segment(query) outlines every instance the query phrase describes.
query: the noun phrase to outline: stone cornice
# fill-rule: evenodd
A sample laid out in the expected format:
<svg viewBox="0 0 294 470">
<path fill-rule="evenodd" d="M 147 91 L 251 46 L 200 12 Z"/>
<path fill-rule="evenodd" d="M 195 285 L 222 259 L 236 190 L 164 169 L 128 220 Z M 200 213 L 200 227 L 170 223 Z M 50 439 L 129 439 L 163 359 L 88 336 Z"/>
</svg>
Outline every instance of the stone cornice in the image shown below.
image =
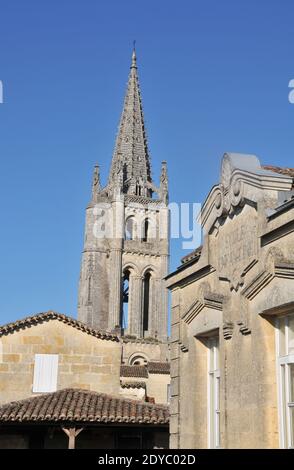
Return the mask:
<svg viewBox="0 0 294 470">
<path fill-rule="evenodd" d="M 135 246 L 133 250 L 129 247 L 124 247 L 124 254 L 136 254 L 141 256 L 154 257 L 159 258 L 161 255 L 159 250 L 147 250 L 145 251 L 141 249 L 136 249 Z"/>
<path fill-rule="evenodd" d="M 261 312 L 260 315 L 265 316 L 269 316 L 276 315 L 274 316 L 282 315 L 286 315 L 290 313 L 293 313 L 294 309 L 294 301 L 279 306 L 267 309 Z"/>
<path fill-rule="evenodd" d="M 252 300 L 266 285 L 270 283 L 274 276 L 273 274 L 266 271 L 264 271 L 260 273 L 252 280 L 252 282 L 245 287 L 241 292 L 241 294 L 245 296 L 247 299 Z"/>
<path fill-rule="evenodd" d="M 245 296 L 248 300 L 251 300 L 258 295 L 258 293 L 262 290 L 275 278 L 279 278 L 294 279 L 294 263 L 278 263 L 274 265 L 274 271 L 270 273 L 267 269 L 259 273 L 240 293 Z"/>
<path fill-rule="evenodd" d="M 144 208 L 146 206 L 155 206 L 156 209 L 161 208 L 167 207 L 165 203 L 162 200 L 158 199 L 153 199 L 141 196 L 131 195 L 126 195 L 125 198 L 125 204 L 129 207 L 140 208 L 143 204 Z"/>
<path fill-rule="evenodd" d="M 165 278 L 167 282 L 167 286 L 169 289 L 173 289 L 176 287 L 183 287 L 195 281 L 205 277 L 215 272 L 215 268 L 210 265 L 206 265 L 201 267 L 196 266 L 197 270 L 190 272 L 191 273 L 185 271 L 192 267 L 187 265 L 186 269 L 180 269 L 179 272 L 176 271 L 172 273 Z"/>
<path fill-rule="evenodd" d="M 294 231 L 294 220 L 290 220 L 289 222 L 285 223 L 280 226 L 275 227 L 271 230 L 265 233 L 261 236 L 261 246 L 264 246 L 277 240 L 282 237 L 291 233 Z"/>
</svg>

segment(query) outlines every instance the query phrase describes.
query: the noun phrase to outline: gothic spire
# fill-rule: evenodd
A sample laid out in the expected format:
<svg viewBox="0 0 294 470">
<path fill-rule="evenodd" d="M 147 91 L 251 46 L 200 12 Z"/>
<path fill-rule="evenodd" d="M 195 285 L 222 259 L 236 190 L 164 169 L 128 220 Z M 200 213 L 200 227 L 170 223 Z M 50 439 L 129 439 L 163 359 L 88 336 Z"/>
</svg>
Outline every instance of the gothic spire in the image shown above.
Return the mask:
<svg viewBox="0 0 294 470">
<path fill-rule="evenodd" d="M 151 196 L 151 186 L 152 182 L 151 178 L 150 159 L 148 149 L 141 98 L 137 70 L 137 61 L 135 47 L 132 53 L 132 58 L 127 88 L 114 151 L 108 185 L 111 188 L 119 188 L 122 193 L 146 196 Z"/>
</svg>

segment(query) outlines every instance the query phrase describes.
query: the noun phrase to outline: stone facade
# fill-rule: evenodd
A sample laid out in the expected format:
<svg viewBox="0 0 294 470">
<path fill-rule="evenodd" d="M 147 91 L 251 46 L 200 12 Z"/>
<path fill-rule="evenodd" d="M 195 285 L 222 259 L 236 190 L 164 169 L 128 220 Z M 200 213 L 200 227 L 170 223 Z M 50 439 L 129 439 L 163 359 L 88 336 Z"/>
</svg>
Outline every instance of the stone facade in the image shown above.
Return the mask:
<svg viewBox="0 0 294 470">
<path fill-rule="evenodd" d="M 124 105 L 107 185 L 103 189 L 100 183 L 99 168 L 95 167 L 92 189 L 92 199 L 86 211 L 85 238 L 80 277 L 78 319 L 92 327 L 119 331 L 124 336 L 129 335 L 139 338 L 157 338 L 165 343 L 167 339 L 167 319 L 168 315 L 167 292 L 163 278 L 168 274 L 169 250 L 169 236 L 168 183 L 166 162 L 162 162 L 162 167 L 159 187 L 155 185 L 151 177 L 151 168 L 137 72 L 136 54 L 134 50 Z"/>
<path fill-rule="evenodd" d="M 51 319 L 18 329 L 1 335 L 2 362 L 0 364 L 0 403 L 5 403 L 26 398 L 34 395 L 32 389 L 36 354 L 51 354 L 58 355 L 58 370 L 57 389 L 72 388 L 83 389 L 119 395 L 120 384 L 121 345 L 119 341 L 99 338 L 57 319 Z"/>
<path fill-rule="evenodd" d="M 286 428 L 290 429 L 290 409 L 287 401 L 293 370 L 290 353 L 293 347 L 294 295 L 294 212 L 293 183 L 294 170 L 287 169 L 276 172 L 275 168 L 265 169 L 254 155 L 225 154 L 222 163 L 220 183 L 212 188 L 202 208 L 201 221 L 204 233 L 203 246 L 184 258 L 181 266 L 166 279 L 172 294 L 171 382 L 171 397 L 170 447 L 175 448 L 203 448 L 210 447 L 233 448 L 273 448 L 294 446 Z M 287 322 L 288 356 L 278 351 L 277 338 L 284 337 L 278 322 Z M 283 366 L 289 367 L 289 379 L 283 382 Z M 289 388 L 284 397 L 284 386 Z"/>
</svg>

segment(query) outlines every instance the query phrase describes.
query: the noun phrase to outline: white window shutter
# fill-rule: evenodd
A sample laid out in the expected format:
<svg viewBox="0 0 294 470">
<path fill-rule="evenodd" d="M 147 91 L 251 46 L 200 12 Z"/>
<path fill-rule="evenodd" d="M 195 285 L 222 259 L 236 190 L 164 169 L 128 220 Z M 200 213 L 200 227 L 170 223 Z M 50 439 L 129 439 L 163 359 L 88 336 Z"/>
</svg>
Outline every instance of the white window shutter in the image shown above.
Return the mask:
<svg viewBox="0 0 294 470">
<path fill-rule="evenodd" d="M 35 357 L 34 373 L 33 386 L 33 392 L 53 392 L 57 390 L 58 363 L 58 354 L 36 354 Z"/>
</svg>

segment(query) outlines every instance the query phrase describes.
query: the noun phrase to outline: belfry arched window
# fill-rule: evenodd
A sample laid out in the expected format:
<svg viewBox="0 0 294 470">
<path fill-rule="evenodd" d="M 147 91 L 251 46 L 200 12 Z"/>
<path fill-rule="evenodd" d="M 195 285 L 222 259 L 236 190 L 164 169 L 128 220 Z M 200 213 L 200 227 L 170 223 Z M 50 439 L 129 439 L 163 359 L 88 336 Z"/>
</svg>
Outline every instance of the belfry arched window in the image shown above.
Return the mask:
<svg viewBox="0 0 294 470">
<path fill-rule="evenodd" d="M 143 335 L 148 331 L 149 327 L 149 319 L 151 291 L 151 273 L 147 272 L 144 277 L 143 282 L 143 316 L 142 320 L 143 324 Z"/>
<path fill-rule="evenodd" d="M 141 186 L 138 182 L 136 185 L 136 192 L 135 190 L 136 194 L 136 195 L 140 196 L 142 195 L 141 191 L 142 193 L 141 188 Z"/>
<path fill-rule="evenodd" d="M 121 319 L 121 328 L 124 330 L 128 328 L 129 314 L 129 289 L 130 275 L 130 271 L 126 270 L 123 275 L 122 286 L 122 298 Z"/>
<path fill-rule="evenodd" d="M 128 240 L 133 240 L 135 237 L 135 233 L 136 225 L 135 221 L 133 217 L 129 217 L 126 221 L 125 228 L 125 239 Z"/>
<path fill-rule="evenodd" d="M 148 218 L 143 221 L 142 232 L 142 240 L 143 242 L 147 242 L 148 241 L 149 231 L 149 226 L 150 226 Z"/>
</svg>

